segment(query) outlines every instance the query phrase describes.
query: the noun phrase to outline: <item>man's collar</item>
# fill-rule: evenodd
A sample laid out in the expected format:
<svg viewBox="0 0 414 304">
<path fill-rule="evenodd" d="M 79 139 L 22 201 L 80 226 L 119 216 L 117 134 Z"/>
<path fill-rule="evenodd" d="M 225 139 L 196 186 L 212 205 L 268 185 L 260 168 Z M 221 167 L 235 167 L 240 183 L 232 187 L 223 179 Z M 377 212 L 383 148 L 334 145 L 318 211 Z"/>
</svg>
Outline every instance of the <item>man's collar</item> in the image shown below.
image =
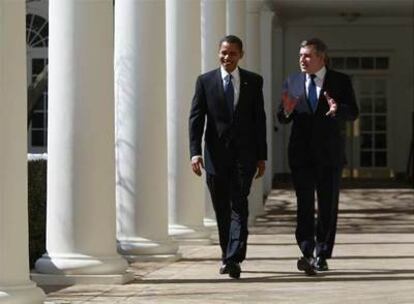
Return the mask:
<svg viewBox="0 0 414 304">
<path fill-rule="evenodd" d="M 240 74 L 240 71 L 238 66 L 237 65 L 236 69 L 235 69 L 230 73 L 234 79 L 235 78 L 238 79 Z M 229 73 L 221 66 L 220 65 L 221 77 L 223 80 Z"/>
<path fill-rule="evenodd" d="M 323 66 L 320 70 L 315 73 L 314 73 L 318 79 L 323 80 L 325 76 L 327 71 L 326 66 Z M 308 74 L 306 74 L 306 77 L 307 79 L 311 76 Z"/>
</svg>

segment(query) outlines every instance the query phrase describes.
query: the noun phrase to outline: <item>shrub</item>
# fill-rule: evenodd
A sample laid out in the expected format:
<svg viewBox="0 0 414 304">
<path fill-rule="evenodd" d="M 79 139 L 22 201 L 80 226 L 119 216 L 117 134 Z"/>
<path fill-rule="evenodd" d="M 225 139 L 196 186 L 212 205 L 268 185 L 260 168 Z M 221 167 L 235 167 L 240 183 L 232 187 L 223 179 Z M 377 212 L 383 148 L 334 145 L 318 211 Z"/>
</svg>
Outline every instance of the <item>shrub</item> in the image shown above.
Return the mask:
<svg viewBox="0 0 414 304">
<path fill-rule="evenodd" d="M 36 261 L 42 254 L 46 252 L 46 177 L 47 159 L 45 155 L 35 156 L 29 154 L 28 167 L 28 203 L 29 225 L 29 256 L 30 268 L 32 269 Z"/>
</svg>

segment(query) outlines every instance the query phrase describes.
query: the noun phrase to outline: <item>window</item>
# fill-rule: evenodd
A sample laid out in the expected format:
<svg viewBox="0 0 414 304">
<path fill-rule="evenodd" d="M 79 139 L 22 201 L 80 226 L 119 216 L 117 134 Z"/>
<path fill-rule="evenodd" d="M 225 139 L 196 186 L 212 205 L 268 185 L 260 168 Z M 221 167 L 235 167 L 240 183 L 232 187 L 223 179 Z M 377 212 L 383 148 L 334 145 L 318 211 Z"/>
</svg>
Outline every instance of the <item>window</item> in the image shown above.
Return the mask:
<svg viewBox="0 0 414 304">
<path fill-rule="evenodd" d="M 28 80 L 29 84 L 33 82 L 40 73 L 41 73 L 48 62 L 47 58 L 48 36 L 48 24 L 47 20 L 40 16 L 33 14 L 26 14 L 26 37 L 28 60 Z M 46 153 L 47 141 L 48 92 L 47 94 L 47 87 L 38 100 L 32 115 L 31 123 L 29 128 L 28 141 L 29 153 Z"/>
<path fill-rule="evenodd" d="M 379 77 L 365 77 L 360 79 L 356 94 L 359 98 L 360 108 L 360 132 L 361 136 L 360 149 L 360 167 L 387 167 L 387 101 L 387 86 L 386 79 Z"/>
<path fill-rule="evenodd" d="M 333 69 L 342 70 L 385 70 L 389 68 L 389 61 L 388 57 L 363 56 L 364 57 L 335 57 L 331 58 L 331 65 Z"/>
<path fill-rule="evenodd" d="M 387 106 L 389 93 L 387 73 L 390 63 L 389 57 L 378 55 L 371 56 L 367 54 L 351 54 L 350 52 L 349 56 L 333 56 L 330 63 L 333 69 L 342 71 L 351 76 L 353 81 L 357 101 L 359 104 L 360 114 L 358 123 L 348 123 L 348 129 L 352 130 L 352 134 L 359 136 L 359 140 L 353 142 L 355 139 L 348 140 L 347 145 L 353 146 L 352 150 L 347 150 L 347 158 L 351 163 L 359 168 L 373 169 L 374 168 L 386 168 L 388 165 L 388 154 L 389 144 L 387 138 L 388 127 L 387 123 L 388 110 Z"/>
<path fill-rule="evenodd" d="M 28 14 L 26 16 L 26 40 L 27 46 L 32 48 L 41 47 L 48 47 L 48 21 L 38 15 Z"/>
</svg>

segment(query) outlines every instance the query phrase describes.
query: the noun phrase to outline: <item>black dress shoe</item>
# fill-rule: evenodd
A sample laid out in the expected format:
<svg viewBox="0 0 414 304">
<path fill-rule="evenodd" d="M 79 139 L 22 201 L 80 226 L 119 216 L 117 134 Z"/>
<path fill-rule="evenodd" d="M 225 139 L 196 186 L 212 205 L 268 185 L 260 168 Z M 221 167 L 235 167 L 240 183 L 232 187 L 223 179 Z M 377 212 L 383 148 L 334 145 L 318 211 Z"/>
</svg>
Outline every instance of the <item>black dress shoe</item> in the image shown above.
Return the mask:
<svg viewBox="0 0 414 304">
<path fill-rule="evenodd" d="M 233 278 L 238 279 L 240 278 L 241 268 L 239 263 L 231 262 L 230 261 L 227 265 L 228 272 L 230 277 Z"/>
<path fill-rule="evenodd" d="M 314 268 L 318 271 L 327 271 L 329 270 L 327 262 L 325 258 L 321 257 L 317 257 L 315 262 L 314 263 Z"/>
<path fill-rule="evenodd" d="M 297 266 L 298 270 L 303 271 L 308 275 L 310 276 L 312 275 L 316 275 L 316 272 L 313 266 L 313 258 L 311 258 L 301 257 L 297 262 Z"/>
<path fill-rule="evenodd" d="M 228 270 L 227 264 L 223 264 L 220 266 L 219 273 L 222 274 L 228 274 L 229 272 L 229 268 Z"/>
</svg>

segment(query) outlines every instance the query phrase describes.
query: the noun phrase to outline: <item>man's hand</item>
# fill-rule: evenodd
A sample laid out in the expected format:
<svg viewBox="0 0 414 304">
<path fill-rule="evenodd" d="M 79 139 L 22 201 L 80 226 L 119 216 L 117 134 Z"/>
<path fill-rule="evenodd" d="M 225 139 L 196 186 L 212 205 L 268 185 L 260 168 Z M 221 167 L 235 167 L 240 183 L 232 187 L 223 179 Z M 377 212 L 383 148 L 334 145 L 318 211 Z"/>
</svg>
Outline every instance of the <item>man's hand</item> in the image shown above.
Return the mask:
<svg viewBox="0 0 414 304">
<path fill-rule="evenodd" d="M 337 104 L 334 99 L 330 97 L 328 93 L 325 90 L 324 95 L 325 97 L 329 106 L 329 110 L 326 114 L 326 116 L 330 116 L 334 117 L 336 114 L 337 108 Z"/>
<path fill-rule="evenodd" d="M 263 176 L 265 171 L 265 161 L 263 160 L 259 160 L 257 163 L 257 173 L 255 177 L 255 179 L 259 178 Z"/>
<path fill-rule="evenodd" d="M 289 93 L 286 91 L 284 91 L 282 95 L 282 100 L 283 108 L 285 113 L 288 114 L 292 113 L 298 102 L 297 99 L 295 99 L 289 96 Z"/>
<path fill-rule="evenodd" d="M 201 169 L 205 169 L 204 168 L 203 160 L 201 156 L 197 156 L 199 157 L 195 157 L 191 160 L 191 164 L 193 172 L 197 175 L 200 176 L 202 175 L 202 173 Z"/>
</svg>

